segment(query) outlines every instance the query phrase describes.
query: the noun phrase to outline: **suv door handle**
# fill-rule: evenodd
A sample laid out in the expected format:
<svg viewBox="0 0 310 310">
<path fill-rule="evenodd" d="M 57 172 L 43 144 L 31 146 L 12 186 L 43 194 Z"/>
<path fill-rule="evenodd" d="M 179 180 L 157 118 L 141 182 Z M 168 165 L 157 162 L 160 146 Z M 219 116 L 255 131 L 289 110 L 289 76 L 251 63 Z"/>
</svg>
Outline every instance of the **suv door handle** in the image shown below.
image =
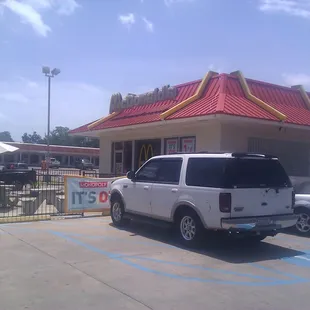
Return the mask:
<svg viewBox="0 0 310 310">
<path fill-rule="evenodd" d="M 172 190 L 171 188 L 171 192 L 175 193 L 179 190 L 177 188 L 173 188 Z"/>
<path fill-rule="evenodd" d="M 144 188 L 143 186 L 144 190 L 148 190 L 149 188 L 149 186 L 144 186 Z"/>
</svg>

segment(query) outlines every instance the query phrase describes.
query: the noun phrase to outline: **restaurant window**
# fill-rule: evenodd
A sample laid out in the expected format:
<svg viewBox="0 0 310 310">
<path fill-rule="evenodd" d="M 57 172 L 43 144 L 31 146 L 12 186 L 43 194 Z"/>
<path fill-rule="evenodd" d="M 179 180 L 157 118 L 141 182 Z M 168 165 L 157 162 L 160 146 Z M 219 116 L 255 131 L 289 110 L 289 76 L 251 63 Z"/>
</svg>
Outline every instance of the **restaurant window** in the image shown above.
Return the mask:
<svg viewBox="0 0 310 310">
<path fill-rule="evenodd" d="M 139 140 L 135 141 L 135 170 L 136 170 L 142 166 L 145 162 L 151 158 L 151 157 L 156 156 L 161 154 L 161 139 L 154 139 L 150 140 Z"/>
<path fill-rule="evenodd" d="M 124 143 L 124 159 L 123 172 L 126 173 L 131 170 L 132 170 L 132 160 L 133 146 L 133 142 L 131 141 L 127 141 L 125 142 Z"/>
<path fill-rule="evenodd" d="M 177 153 L 179 150 L 179 138 L 168 138 L 164 140 L 165 144 L 165 147 L 164 154 L 168 155 L 169 154 Z"/>
<path fill-rule="evenodd" d="M 180 139 L 180 152 L 187 153 L 191 153 L 196 151 L 196 137 L 183 137 L 181 138 Z"/>
</svg>

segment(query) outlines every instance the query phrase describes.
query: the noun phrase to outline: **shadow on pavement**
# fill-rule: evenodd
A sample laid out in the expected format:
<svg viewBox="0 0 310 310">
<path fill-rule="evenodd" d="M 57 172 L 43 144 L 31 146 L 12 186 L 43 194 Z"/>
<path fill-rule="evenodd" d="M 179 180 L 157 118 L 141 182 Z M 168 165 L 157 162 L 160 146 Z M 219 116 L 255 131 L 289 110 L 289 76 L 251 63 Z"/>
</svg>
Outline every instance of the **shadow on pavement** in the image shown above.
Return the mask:
<svg viewBox="0 0 310 310">
<path fill-rule="evenodd" d="M 206 232 L 204 240 L 199 246 L 194 249 L 189 249 L 184 247 L 177 242 L 172 230 L 169 230 L 148 225 L 141 223 L 132 222 L 131 224 L 121 230 L 129 232 L 131 237 L 138 235 L 149 239 L 158 241 L 184 250 L 193 252 L 204 255 L 230 263 L 238 264 L 245 263 L 250 263 L 287 258 L 306 254 L 304 252 L 268 243 L 268 237 L 264 243 L 264 241 L 252 244 L 241 239 L 235 239 L 212 232 Z M 110 226 L 114 227 L 111 222 Z"/>
<path fill-rule="evenodd" d="M 288 229 L 282 232 L 282 233 L 294 236 L 303 238 L 308 239 L 310 238 L 310 233 L 306 234 L 299 234 L 296 230 L 295 228 L 291 228 L 289 229 Z"/>
</svg>

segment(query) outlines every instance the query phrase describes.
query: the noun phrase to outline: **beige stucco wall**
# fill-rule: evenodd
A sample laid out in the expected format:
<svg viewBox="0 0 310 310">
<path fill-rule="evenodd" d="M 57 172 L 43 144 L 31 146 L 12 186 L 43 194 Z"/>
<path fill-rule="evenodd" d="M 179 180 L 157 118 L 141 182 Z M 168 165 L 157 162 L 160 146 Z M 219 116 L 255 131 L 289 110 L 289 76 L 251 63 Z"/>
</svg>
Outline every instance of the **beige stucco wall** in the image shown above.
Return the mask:
<svg viewBox="0 0 310 310">
<path fill-rule="evenodd" d="M 210 121 L 202 121 L 190 124 L 171 124 L 161 123 L 156 126 L 151 124 L 150 126 L 137 129 L 127 129 L 104 133 L 100 137 L 100 173 L 110 173 L 111 169 L 111 143 L 117 141 L 122 141 L 146 139 L 167 138 L 190 136 L 196 136 L 196 151 L 205 151 L 209 150 L 214 151 L 219 151 L 221 146 L 221 124 L 215 120 Z"/>
<path fill-rule="evenodd" d="M 221 123 L 221 150 L 234 151 L 248 151 L 248 138 L 250 137 L 291 141 L 310 142 L 310 131 L 306 130 L 299 129 L 293 128 L 288 128 L 283 127 L 279 130 L 281 126 L 257 124 L 254 123 L 250 125 L 249 123 L 243 124 L 229 124 Z"/>
<path fill-rule="evenodd" d="M 111 173 L 111 146 L 112 142 L 146 139 L 162 139 L 162 153 L 164 148 L 163 139 L 166 138 L 192 136 L 196 136 L 196 151 L 248 151 L 248 138 L 250 137 L 274 139 L 278 140 L 295 141 L 310 142 L 310 131 L 296 128 L 283 127 L 279 131 L 280 125 L 264 124 L 257 122 L 246 123 L 242 122 L 228 122 L 216 120 L 210 120 L 206 121 L 196 121 L 191 124 L 187 123 L 171 124 L 164 123 L 154 124 L 133 129 L 125 129 L 106 132 L 100 135 L 100 173 Z"/>
</svg>

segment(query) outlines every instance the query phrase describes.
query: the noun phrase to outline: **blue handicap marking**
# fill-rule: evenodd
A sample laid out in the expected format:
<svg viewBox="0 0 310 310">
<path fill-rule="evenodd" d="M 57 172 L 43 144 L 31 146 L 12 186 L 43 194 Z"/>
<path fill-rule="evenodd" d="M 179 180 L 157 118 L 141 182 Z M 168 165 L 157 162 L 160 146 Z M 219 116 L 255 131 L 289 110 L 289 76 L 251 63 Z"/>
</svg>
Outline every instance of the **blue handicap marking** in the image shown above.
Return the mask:
<svg viewBox="0 0 310 310">
<path fill-rule="evenodd" d="M 86 242 L 84 242 L 76 238 L 79 234 L 70 236 L 66 233 L 62 233 L 57 231 L 49 230 L 50 233 L 77 245 L 85 248 L 91 251 L 102 255 L 132 267 L 140 271 L 173 279 L 176 279 L 186 281 L 194 281 L 204 283 L 211 283 L 235 285 L 256 286 L 275 286 L 309 282 L 309 279 L 306 279 L 293 274 L 285 273 L 275 269 L 262 266 L 258 264 L 252 264 L 255 268 L 264 269 L 270 272 L 270 276 L 263 276 L 259 274 L 243 273 L 220 269 L 215 268 L 211 268 L 177 262 L 168 261 L 145 257 L 137 256 L 127 256 L 120 253 L 114 253 L 106 251 Z M 232 275 L 236 276 L 236 279 L 226 280 L 220 277 L 218 278 L 213 277 L 209 278 L 182 275 L 175 273 L 166 272 L 159 268 L 154 269 L 139 263 L 139 261 L 148 261 L 162 265 L 172 265 L 185 268 L 203 270 L 211 272 L 219 275 L 222 274 Z M 286 279 L 282 279 L 283 275 Z"/>
<path fill-rule="evenodd" d="M 297 266 L 310 268 L 310 252 L 306 253 L 307 254 L 299 255 L 292 257 L 282 258 L 281 260 L 287 263 L 292 264 Z"/>
</svg>

